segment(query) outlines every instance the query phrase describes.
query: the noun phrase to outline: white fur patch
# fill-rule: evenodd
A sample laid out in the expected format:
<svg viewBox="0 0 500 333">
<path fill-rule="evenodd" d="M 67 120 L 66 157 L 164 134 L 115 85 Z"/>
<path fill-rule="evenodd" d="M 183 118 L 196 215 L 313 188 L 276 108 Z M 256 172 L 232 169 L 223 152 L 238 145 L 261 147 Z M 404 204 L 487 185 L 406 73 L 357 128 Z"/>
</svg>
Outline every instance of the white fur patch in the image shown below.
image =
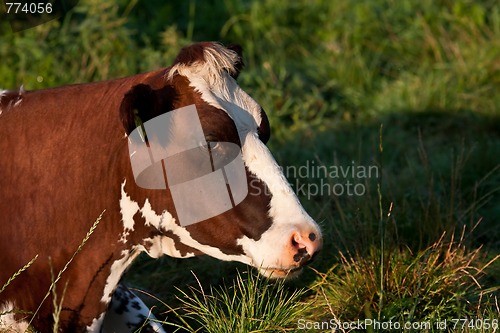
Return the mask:
<svg viewBox="0 0 500 333">
<path fill-rule="evenodd" d="M 98 318 L 94 318 L 91 325 L 87 327 L 87 333 L 104 333 L 100 331 L 102 330 L 101 329 L 103 322 L 106 313 L 102 313 Z"/>
<path fill-rule="evenodd" d="M 126 250 L 122 251 L 122 257 L 119 259 L 113 262 L 110 271 L 110 275 L 107 277 L 103 295 L 100 301 L 107 305 L 110 302 L 112 294 L 119 282 L 123 274 L 133 261 L 144 249 L 142 246 L 136 246 L 130 250 Z"/>
<path fill-rule="evenodd" d="M 14 304 L 10 302 L 7 302 L 0 307 L 0 332 L 11 333 L 21 333 L 25 332 L 28 328 L 28 322 L 24 321 L 23 320 L 19 321 L 15 319 L 15 308 Z"/>
<path fill-rule="evenodd" d="M 174 217 L 166 210 L 159 214 L 154 211 L 148 199 L 146 199 L 143 207 L 139 207 L 139 204 L 131 199 L 125 191 L 126 180 L 123 181 L 121 188 L 122 193 L 120 201 L 122 219 L 124 222 L 124 231 L 120 239 L 122 242 L 133 228 L 133 216 L 139 212 L 140 212 L 145 221 L 145 226 L 150 226 L 160 231 L 170 230 L 172 226 L 176 226 Z M 144 239 L 144 245 L 147 246 L 147 254 L 154 258 L 157 258 L 164 254 L 174 257 L 182 258 L 194 256 L 194 253 L 183 255 L 175 248 L 175 243 L 171 238 L 164 236 L 154 236 L 156 237 Z M 128 224 L 129 228 L 126 227 Z"/>
<path fill-rule="evenodd" d="M 187 253 L 186 255 L 182 255 L 180 251 L 176 249 L 174 240 L 168 237 L 158 235 L 152 238 L 148 238 L 144 239 L 144 244 L 147 250 L 146 251 L 149 256 L 153 258 L 158 258 L 163 255 L 167 254 L 172 257 L 181 258 L 185 258 L 194 256 L 194 253 Z"/>
<path fill-rule="evenodd" d="M 197 62 L 189 65 L 179 63 L 174 65 L 167 74 L 167 80 L 171 80 L 175 74 L 186 75 L 182 74 L 189 70 L 189 73 L 194 73 L 198 76 L 202 77 L 207 81 L 209 85 L 215 85 L 220 86 L 225 83 L 220 74 L 224 70 L 232 74 L 236 73 L 235 63 L 240 59 L 237 53 L 224 47 L 223 45 L 216 43 L 212 43 L 211 45 L 204 48 L 204 57 L 205 61 L 201 62 Z"/>
<path fill-rule="evenodd" d="M 164 211 L 162 215 L 157 215 L 155 211 L 153 210 L 151 204 L 147 198 L 144 205 L 140 210 L 142 216 L 145 220 L 145 225 L 154 227 L 159 230 L 163 229 L 163 225 L 167 226 L 171 224 L 175 224 L 175 219 L 168 211 Z"/>
<path fill-rule="evenodd" d="M 123 181 L 121 189 L 120 208 L 120 212 L 122 217 L 123 227 L 124 228 L 119 241 L 125 244 L 127 242 L 127 238 L 130 232 L 134 230 L 134 221 L 133 217 L 139 209 L 138 204 L 129 197 L 124 190 L 125 185 L 127 181 Z"/>
<path fill-rule="evenodd" d="M 225 254 L 219 249 L 208 245 L 202 244 L 195 240 L 185 228 L 173 223 L 172 224 L 163 226 L 160 230 L 172 232 L 180 238 L 180 242 L 188 246 L 199 250 L 208 255 L 222 260 L 231 261 L 233 260 L 242 261 L 241 256 L 229 255 Z M 157 250 L 153 253 L 158 256 L 160 248 L 164 254 L 175 257 L 180 254 L 171 241 L 167 240 L 165 236 L 161 238 L 153 239 L 146 239 L 145 242 L 154 242 L 152 249 Z M 250 262 L 248 260 L 244 260 L 245 264 Z M 188 254 L 188 256 L 192 256 L 192 254 Z"/>
</svg>

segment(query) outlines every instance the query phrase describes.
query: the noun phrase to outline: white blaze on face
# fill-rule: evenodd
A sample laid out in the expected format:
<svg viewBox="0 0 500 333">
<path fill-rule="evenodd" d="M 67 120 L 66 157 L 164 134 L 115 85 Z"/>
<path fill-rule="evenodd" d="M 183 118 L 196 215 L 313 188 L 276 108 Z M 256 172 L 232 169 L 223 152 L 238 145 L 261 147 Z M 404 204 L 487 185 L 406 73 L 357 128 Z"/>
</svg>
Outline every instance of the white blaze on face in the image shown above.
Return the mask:
<svg viewBox="0 0 500 333">
<path fill-rule="evenodd" d="M 244 161 L 250 172 L 266 184 L 272 196 L 268 213 L 272 220 L 272 227 L 266 231 L 258 241 L 256 241 L 245 236 L 238 240 L 238 244 L 242 246 L 246 254 L 252 257 L 254 266 L 265 268 L 283 268 L 282 255 L 290 241 L 290 237 L 295 231 L 310 230 L 316 230 L 315 234 L 319 236 L 321 233 L 313 219 L 306 213 L 275 160 L 265 145 L 255 135 L 247 135 L 242 148 Z"/>
<path fill-rule="evenodd" d="M 238 244 L 242 246 L 252 265 L 263 268 L 266 275 L 265 268 L 284 268 L 281 257 L 290 241 L 290 236 L 294 231 L 311 230 L 320 238 L 321 232 L 313 219 L 306 213 L 278 165 L 265 144 L 259 140 L 257 130 L 261 120 L 261 107 L 247 94 L 239 87 L 236 81 L 227 73 L 234 71 L 235 54 L 228 55 L 226 50 L 220 46 L 205 49 L 205 56 L 206 62 L 193 64 L 189 66 L 177 64 L 171 70 L 167 78 L 171 78 L 176 74 L 184 76 L 190 81 L 190 86 L 200 93 L 203 100 L 212 106 L 225 111 L 234 121 L 238 131 L 242 145 L 242 154 L 245 165 L 251 173 L 264 182 L 272 195 L 268 214 L 272 219 L 272 225 L 257 242 L 245 236 L 238 240 Z M 217 59 L 217 53 L 220 57 L 227 58 L 226 61 Z"/>
</svg>

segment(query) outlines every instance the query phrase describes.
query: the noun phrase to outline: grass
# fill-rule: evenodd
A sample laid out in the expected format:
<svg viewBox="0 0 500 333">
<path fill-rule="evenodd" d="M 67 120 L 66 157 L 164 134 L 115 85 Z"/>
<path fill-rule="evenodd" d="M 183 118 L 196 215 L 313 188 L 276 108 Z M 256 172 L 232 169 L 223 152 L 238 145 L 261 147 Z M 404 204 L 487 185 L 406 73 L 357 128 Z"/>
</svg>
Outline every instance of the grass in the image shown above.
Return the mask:
<svg viewBox="0 0 500 333">
<path fill-rule="evenodd" d="M 322 279 L 318 286 L 326 297 L 322 300 L 326 305 L 322 305 L 323 309 L 331 309 L 341 321 L 354 321 L 360 318 L 366 318 L 404 322 L 423 321 L 435 322 L 446 319 L 473 317 L 475 309 L 467 306 L 468 301 L 482 297 L 487 300 L 495 290 L 484 291 L 479 281 L 489 263 L 479 266 L 479 250 L 469 252 L 460 242 L 444 242 L 443 237 L 430 247 L 415 253 L 406 248 L 388 251 L 381 256 L 378 250 L 373 250 L 368 255 L 347 257 L 341 254 L 339 264 L 326 273 L 319 273 Z M 385 268 L 380 271 L 380 266 Z M 383 266 L 381 260 L 385 261 Z"/>
<path fill-rule="evenodd" d="M 170 64 L 179 49 L 193 41 L 210 39 L 243 44 L 247 67 L 239 79 L 240 85 L 264 106 L 274 131 L 269 146 L 284 169 L 292 186 L 300 193 L 302 203 L 323 227 L 326 246 L 321 256 L 299 279 L 277 285 L 244 272 L 245 266 L 202 258 L 179 260 L 165 257 L 155 261 L 142 257 L 125 276 L 128 283 L 156 294 L 162 301 L 145 298 L 147 304 L 156 306 L 157 314 L 180 331 L 295 331 L 300 321 L 347 320 L 441 321 L 461 318 L 492 320 L 499 318 L 499 289 L 500 218 L 500 162 L 497 157 L 500 144 L 500 7 L 496 1 L 413 1 L 301 0 L 289 3 L 276 0 L 211 2 L 191 0 L 181 5 L 173 1 L 153 0 L 145 2 L 121 0 L 113 4 L 98 0 L 85 0 L 70 16 L 16 35 L 3 35 L 0 39 L 0 84 L 5 87 L 24 86 L 28 89 L 128 75 Z M 343 174 L 312 175 L 316 167 L 377 167 L 377 175 Z M 333 186 L 347 186 L 348 182 L 364 189 L 363 195 L 331 194 Z M 447 326 L 452 332 L 484 332 L 486 328 Z M 306 175 L 291 173 L 302 166 Z"/>
<path fill-rule="evenodd" d="M 206 294 L 201 283 L 197 289 L 192 288 L 187 292 L 180 290 L 181 313 L 190 331 L 229 332 L 258 332 L 269 331 L 284 332 L 296 325 L 295 319 L 303 314 L 308 308 L 300 301 L 305 292 L 299 290 L 287 292 L 283 281 L 272 283 L 255 274 L 255 272 L 247 272 L 246 276 L 242 276 L 239 272 L 229 287 L 225 285 L 220 287 L 212 288 Z M 198 329 L 191 328 L 188 321 L 195 323 Z"/>
</svg>

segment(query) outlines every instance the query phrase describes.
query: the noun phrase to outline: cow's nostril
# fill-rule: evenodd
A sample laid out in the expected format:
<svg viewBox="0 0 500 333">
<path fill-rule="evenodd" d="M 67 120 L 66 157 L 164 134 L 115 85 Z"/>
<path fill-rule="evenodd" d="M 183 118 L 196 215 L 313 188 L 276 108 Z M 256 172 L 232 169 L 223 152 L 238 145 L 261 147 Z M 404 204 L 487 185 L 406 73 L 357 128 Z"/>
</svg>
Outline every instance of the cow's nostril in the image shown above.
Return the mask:
<svg viewBox="0 0 500 333">
<path fill-rule="evenodd" d="M 308 230 L 306 231 L 295 231 L 291 236 L 291 240 L 289 244 L 290 255 L 289 260 L 293 260 L 293 263 L 302 266 L 309 264 L 320 249 L 322 245 L 321 234 L 315 231 Z"/>
<path fill-rule="evenodd" d="M 308 261 L 311 257 L 307 251 L 307 249 L 305 248 L 300 248 L 302 249 L 298 249 L 298 251 L 294 256 L 293 258 L 295 262 L 299 262 L 302 264 Z"/>
</svg>

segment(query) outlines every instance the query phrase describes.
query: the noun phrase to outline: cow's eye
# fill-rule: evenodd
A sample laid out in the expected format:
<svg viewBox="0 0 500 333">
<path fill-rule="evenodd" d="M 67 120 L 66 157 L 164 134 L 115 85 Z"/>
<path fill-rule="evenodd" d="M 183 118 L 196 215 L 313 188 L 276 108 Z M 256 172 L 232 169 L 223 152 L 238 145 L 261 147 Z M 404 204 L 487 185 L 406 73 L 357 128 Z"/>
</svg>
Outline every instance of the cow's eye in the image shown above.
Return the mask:
<svg viewBox="0 0 500 333">
<path fill-rule="evenodd" d="M 220 146 L 220 144 L 218 140 L 217 142 L 215 138 L 207 138 L 205 140 L 207 141 L 203 142 L 200 142 L 199 147 L 204 150 L 208 150 L 213 151 L 217 150 Z"/>
<path fill-rule="evenodd" d="M 205 142 L 201 145 L 204 149 L 209 150 L 217 149 L 219 146 L 219 142 L 218 138 L 214 135 L 209 133 L 205 137 Z"/>
<path fill-rule="evenodd" d="M 211 151 L 216 150 L 220 147 L 220 146 L 219 142 L 215 141 L 208 141 L 207 144 L 209 148 Z"/>
</svg>

